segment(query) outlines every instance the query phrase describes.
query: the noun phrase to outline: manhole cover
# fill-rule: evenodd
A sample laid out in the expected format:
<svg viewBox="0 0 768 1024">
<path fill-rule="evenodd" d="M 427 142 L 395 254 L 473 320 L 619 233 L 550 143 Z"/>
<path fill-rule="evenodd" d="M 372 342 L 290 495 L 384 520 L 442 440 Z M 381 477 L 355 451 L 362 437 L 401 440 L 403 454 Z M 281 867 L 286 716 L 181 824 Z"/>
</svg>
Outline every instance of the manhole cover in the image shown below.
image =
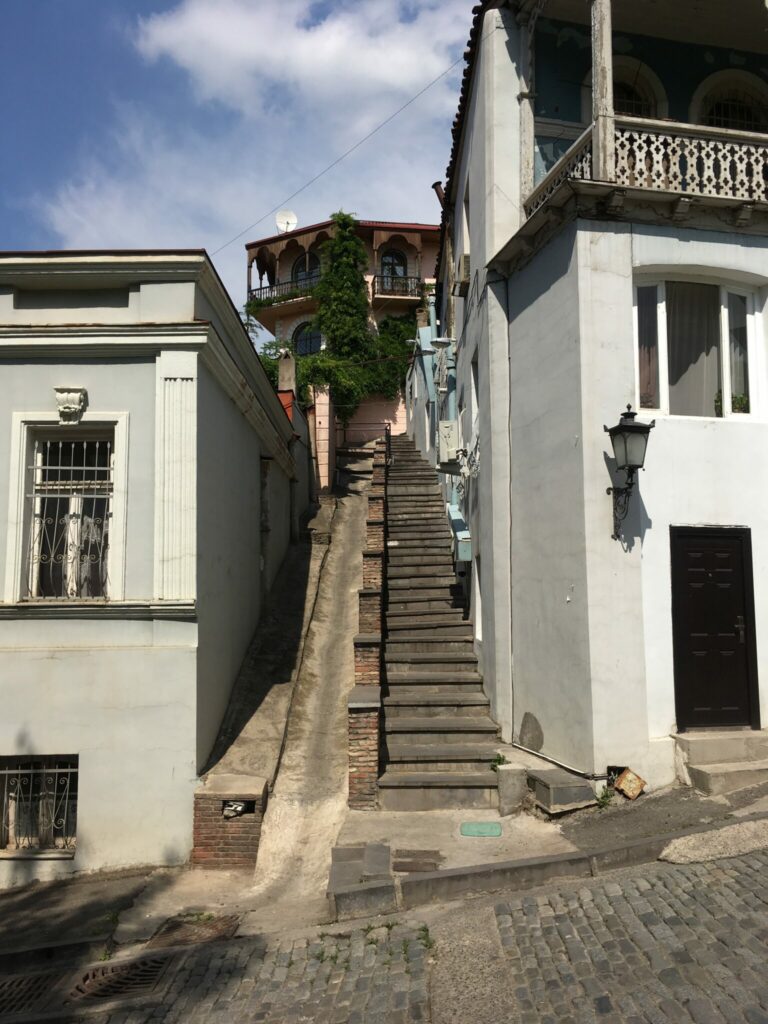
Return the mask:
<svg viewBox="0 0 768 1024">
<path fill-rule="evenodd" d="M 17 975 L 0 977 L 0 1017 L 7 1015 L 11 1016 L 32 1011 L 46 1001 L 54 984 L 63 977 L 60 973 L 47 972 L 40 974 Z"/>
<path fill-rule="evenodd" d="M 126 963 L 106 964 L 88 968 L 71 988 L 65 999 L 65 1003 L 100 1000 L 108 1000 L 137 997 L 154 994 L 170 963 L 170 957 L 157 955 Z"/>
<path fill-rule="evenodd" d="M 500 837 L 502 833 L 501 824 L 493 822 L 466 822 L 461 824 L 460 831 L 460 835 L 464 837 L 483 838 Z"/>
<path fill-rule="evenodd" d="M 169 967 L 178 959 L 180 954 L 158 954 L 129 961 L 91 965 L 77 972 L 67 971 L 0 976 L 0 1024 L 21 1024 L 21 1022 L 54 1020 L 58 1018 L 104 1011 L 114 1004 L 131 1003 L 134 1007 L 137 1001 L 156 1000 L 164 991 L 171 977 Z"/>
<path fill-rule="evenodd" d="M 184 915 L 170 919 L 164 923 L 148 944 L 148 948 L 160 948 L 209 942 L 214 940 L 232 938 L 237 928 L 240 918 L 236 915 L 220 916 L 202 915 Z"/>
</svg>

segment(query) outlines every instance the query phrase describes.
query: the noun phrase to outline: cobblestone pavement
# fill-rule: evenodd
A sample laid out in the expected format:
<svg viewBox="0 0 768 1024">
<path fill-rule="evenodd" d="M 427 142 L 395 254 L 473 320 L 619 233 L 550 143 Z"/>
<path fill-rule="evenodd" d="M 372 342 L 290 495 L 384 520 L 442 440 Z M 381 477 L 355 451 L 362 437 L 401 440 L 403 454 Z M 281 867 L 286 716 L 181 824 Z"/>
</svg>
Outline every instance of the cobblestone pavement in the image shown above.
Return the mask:
<svg viewBox="0 0 768 1024">
<path fill-rule="evenodd" d="M 267 947 L 255 940 L 243 939 L 206 945 L 186 954 L 161 1002 L 153 1006 L 124 1007 L 109 1014 L 81 1018 L 93 1024 L 148 1024 L 156 1022 L 200 1024 L 300 1024 L 406 1024 L 428 1020 L 427 967 L 432 941 L 426 928 L 393 925 L 352 931 L 345 935 L 323 935 L 311 940 L 283 941 Z"/>
<path fill-rule="evenodd" d="M 560 887 L 552 894 L 521 896 L 495 906 L 495 915 L 522 1024 L 576 1024 L 593 1021 L 664 1024 L 668 1022 L 768 1024 L 768 850 L 743 857 L 689 866 L 656 865 L 617 876 L 615 880 Z"/>
</svg>

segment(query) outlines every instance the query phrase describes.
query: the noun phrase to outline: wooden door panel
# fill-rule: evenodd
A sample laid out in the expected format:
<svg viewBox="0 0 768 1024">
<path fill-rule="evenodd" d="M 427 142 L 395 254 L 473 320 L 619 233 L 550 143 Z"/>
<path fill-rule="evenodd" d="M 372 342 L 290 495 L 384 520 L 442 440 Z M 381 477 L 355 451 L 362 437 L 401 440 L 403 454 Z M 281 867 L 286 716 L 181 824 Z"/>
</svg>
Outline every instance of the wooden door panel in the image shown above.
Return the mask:
<svg viewBox="0 0 768 1024">
<path fill-rule="evenodd" d="M 750 655 L 754 648 L 753 601 L 751 590 L 751 555 L 742 530 L 678 529 L 672 528 L 672 583 L 676 702 L 679 727 L 745 725 L 752 724 L 755 717 L 753 667 Z"/>
</svg>

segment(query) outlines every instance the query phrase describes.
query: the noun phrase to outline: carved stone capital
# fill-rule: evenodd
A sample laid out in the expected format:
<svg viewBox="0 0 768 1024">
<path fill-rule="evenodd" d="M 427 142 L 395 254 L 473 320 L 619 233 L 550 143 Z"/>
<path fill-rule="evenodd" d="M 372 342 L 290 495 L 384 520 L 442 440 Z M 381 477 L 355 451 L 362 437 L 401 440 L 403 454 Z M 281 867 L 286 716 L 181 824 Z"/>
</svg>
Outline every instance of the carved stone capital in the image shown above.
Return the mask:
<svg viewBox="0 0 768 1024">
<path fill-rule="evenodd" d="M 60 424 L 75 424 L 79 423 L 88 405 L 88 396 L 86 388 L 74 388 L 56 387 L 54 389 L 58 410 Z"/>
</svg>

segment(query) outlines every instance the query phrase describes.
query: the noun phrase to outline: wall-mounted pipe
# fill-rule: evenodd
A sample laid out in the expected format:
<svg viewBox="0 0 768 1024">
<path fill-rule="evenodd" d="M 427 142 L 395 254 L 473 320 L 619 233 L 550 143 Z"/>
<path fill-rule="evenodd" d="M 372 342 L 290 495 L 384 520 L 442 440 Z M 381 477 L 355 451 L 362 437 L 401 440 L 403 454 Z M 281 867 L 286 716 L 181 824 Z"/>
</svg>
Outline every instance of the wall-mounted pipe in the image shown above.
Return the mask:
<svg viewBox="0 0 768 1024">
<path fill-rule="evenodd" d="M 610 777 L 606 774 L 588 773 L 568 765 L 538 751 L 533 750 L 513 741 L 509 745 L 515 748 L 544 760 L 573 774 L 590 781 L 599 781 L 606 780 Z"/>
</svg>

